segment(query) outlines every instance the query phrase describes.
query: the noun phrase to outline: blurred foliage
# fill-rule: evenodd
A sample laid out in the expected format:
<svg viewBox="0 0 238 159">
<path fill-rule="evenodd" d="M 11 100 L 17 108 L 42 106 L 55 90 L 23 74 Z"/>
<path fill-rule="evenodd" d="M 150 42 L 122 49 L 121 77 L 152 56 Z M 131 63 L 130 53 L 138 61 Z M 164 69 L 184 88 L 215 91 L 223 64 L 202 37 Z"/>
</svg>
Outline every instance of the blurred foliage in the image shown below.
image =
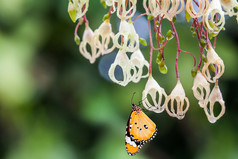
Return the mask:
<svg viewBox="0 0 238 159">
<path fill-rule="evenodd" d="M 126 153 L 124 143 L 124 136 L 126 124 L 131 108 L 131 97 L 133 92 L 137 92 L 134 101 L 139 101 L 147 79 L 142 79 L 138 84 L 130 83 L 125 88 L 108 81 L 107 70 L 115 57 L 115 53 L 104 56 L 92 65 L 80 55 L 78 48 L 75 44 L 73 34 L 75 25 L 71 21 L 67 11 L 68 1 L 45 0 L 41 1 L 25 0 L 0 0 L 0 159 L 73 159 L 86 158 L 109 159 L 131 158 Z M 182 82 L 191 103 L 190 108 L 182 122 L 170 117 L 165 112 L 160 114 L 145 111 L 158 126 L 158 135 L 153 141 L 145 145 L 141 152 L 133 158 L 142 159 L 146 158 L 181 159 L 191 158 L 200 159 L 234 159 L 238 158 L 238 115 L 238 97 L 238 82 L 237 61 L 238 57 L 237 50 L 238 30 L 235 18 L 229 18 L 226 23 L 226 30 L 219 35 L 216 50 L 225 62 L 226 71 L 220 82 L 220 86 L 227 106 L 225 115 L 215 124 L 209 124 L 202 109 L 200 109 L 191 91 L 193 80 L 190 73 L 193 65 L 192 57 L 182 53 L 179 60 L 179 68 Z M 173 88 L 176 81 L 175 77 L 174 64 L 176 49 L 175 41 L 173 39 L 165 48 L 166 64 L 169 70 L 165 76 L 160 73 L 154 60 L 153 75 L 168 94 Z M 199 51 L 196 38 L 192 38 L 189 24 L 185 23 L 183 15 L 177 18 L 176 26 L 181 39 L 181 48 L 195 54 L 198 59 Z M 92 29 L 96 29 L 102 21 L 103 16 L 107 11 L 100 5 L 100 1 L 91 1 L 87 15 Z M 135 23 L 142 23 L 135 28 L 140 32 L 140 36 L 148 41 L 148 36 L 145 32 L 147 27 L 145 18 L 140 18 Z M 117 32 L 118 22 L 114 14 L 112 18 L 113 30 Z M 170 28 L 167 21 L 163 23 L 164 35 Z M 147 60 L 149 52 L 148 48 L 142 47 L 142 50 Z M 84 27 L 80 26 L 78 35 L 82 36 Z M 142 6 L 138 6 L 139 10 L 143 11 Z M 155 60 L 158 53 L 154 53 Z"/>
</svg>

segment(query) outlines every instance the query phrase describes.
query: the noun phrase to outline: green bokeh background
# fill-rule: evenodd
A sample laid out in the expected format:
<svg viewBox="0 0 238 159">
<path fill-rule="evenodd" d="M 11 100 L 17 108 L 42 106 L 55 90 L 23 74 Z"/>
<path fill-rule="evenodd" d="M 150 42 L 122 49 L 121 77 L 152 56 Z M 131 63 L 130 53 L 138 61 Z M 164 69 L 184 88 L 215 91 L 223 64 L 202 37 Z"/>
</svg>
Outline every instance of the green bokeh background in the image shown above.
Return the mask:
<svg viewBox="0 0 238 159">
<path fill-rule="evenodd" d="M 134 101 L 139 101 L 147 79 L 142 79 L 138 84 L 130 83 L 124 88 L 105 79 L 99 72 L 99 64 L 102 59 L 98 59 L 92 66 L 87 60 L 80 55 L 78 47 L 74 42 L 73 34 L 75 25 L 70 19 L 67 12 L 67 1 L 47 0 L 36 1 L 32 0 L 0 0 L 0 159 L 113 159 L 131 158 L 125 151 L 124 138 L 126 123 L 131 110 L 131 97 L 133 92 L 137 92 Z M 158 125 L 158 134 L 154 140 L 144 146 L 141 152 L 132 158 L 139 159 L 238 159 L 238 153 L 238 92 L 237 52 L 238 28 L 235 18 L 229 18 L 226 22 L 226 31 L 220 33 L 217 43 L 216 51 L 224 61 L 226 70 L 219 83 L 226 105 L 226 114 L 214 124 L 209 123 L 204 112 L 198 105 L 191 91 L 193 80 L 190 73 L 193 63 L 192 57 L 182 53 L 179 60 L 179 68 L 181 80 L 191 104 L 188 112 L 183 120 L 179 121 L 168 116 L 166 112 L 159 114 L 147 111 L 144 112 Z M 160 74 L 155 62 L 156 54 L 154 55 L 153 76 L 169 95 L 176 83 L 174 66 L 176 46 L 174 38 L 166 47 L 166 61 L 169 71 L 167 75 Z M 200 56 L 196 38 L 192 38 L 188 23 L 178 20 L 176 26 L 181 42 L 181 48 L 195 54 L 197 58 Z M 98 0 L 91 0 L 87 16 L 90 22 L 90 26 L 94 30 L 100 25 L 102 17 L 108 11 L 103 9 Z M 112 16 L 113 31 L 116 31 L 116 15 Z M 143 48 L 142 50 L 147 60 L 149 52 L 148 48 Z M 164 33 L 169 27 L 168 22 L 164 22 L 163 26 Z M 80 26 L 78 34 L 82 37 L 84 26 Z M 138 10 L 143 11 L 142 6 L 138 6 Z"/>
</svg>

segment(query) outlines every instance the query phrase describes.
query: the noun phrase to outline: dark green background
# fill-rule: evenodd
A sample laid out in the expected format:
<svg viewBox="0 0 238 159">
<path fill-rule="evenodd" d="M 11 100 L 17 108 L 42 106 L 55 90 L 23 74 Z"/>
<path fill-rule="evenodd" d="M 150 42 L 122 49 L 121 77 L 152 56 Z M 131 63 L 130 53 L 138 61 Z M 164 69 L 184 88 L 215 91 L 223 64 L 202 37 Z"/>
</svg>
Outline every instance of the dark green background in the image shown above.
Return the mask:
<svg viewBox="0 0 238 159">
<path fill-rule="evenodd" d="M 73 36 L 75 24 L 70 20 L 67 11 L 67 1 L 47 0 L 36 1 L 32 0 L 0 0 L 0 159 L 87 159 L 115 159 L 130 158 L 125 151 L 124 138 L 126 123 L 131 110 L 131 97 L 133 92 L 137 92 L 134 101 L 141 101 L 141 94 L 147 80 L 143 79 L 138 83 L 129 83 L 125 88 L 104 79 L 99 70 L 106 72 L 102 65 L 107 57 L 110 61 L 115 54 L 109 55 L 97 60 L 95 64 L 91 65 L 88 60 L 81 56 Z M 238 159 L 238 108 L 237 58 L 238 58 L 237 50 L 238 30 L 235 17 L 227 19 L 225 27 L 226 31 L 221 32 L 218 38 L 216 50 L 219 55 L 224 61 L 226 70 L 219 83 L 226 105 L 226 114 L 214 124 L 209 123 L 203 110 L 198 106 L 191 89 L 193 82 L 190 72 L 194 61 L 189 55 L 181 54 L 179 61 L 179 69 L 183 86 L 190 101 L 190 108 L 183 120 L 179 121 L 175 118 L 169 117 L 166 112 L 160 114 L 144 111 L 156 124 L 158 128 L 158 134 L 153 141 L 145 145 L 141 152 L 132 158 L 173 159 Z M 176 50 L 176 44 L 174 38 L 166 47 L 165 53 L 166 61 L 169 71 L 167 75 L 160 74 L 155 62 L 156 56 L 155 52 L 153 63 L 153 76 L 169 95 L 176 83 L 174 66 Z M 199 50 L 196 38 L 191 38 L 190 25 L 183 20 L 178 18 L 176 25 L 181 43 L 181 48 L 195 54 L 198 60 Z M 87 14 L 91 27 L 94 31 L 101 24 L 103 15 L 108 11 L 102 8 L 98 0 L 91 0 L 89 10 Z M 116 33 L 116 17 L 114 14 L 112 18 L 113 29 Z M 164 34 L 170 27 L 164 19 L 163 26 Z M 147 61 L 149 52 L 148 48 L 142 49 Z M 80 26 L 79 31 L 81 37 L 85 26 Z M 138 5 L 138 9 L 143 13 L 143 7 Z"/>
</svg>

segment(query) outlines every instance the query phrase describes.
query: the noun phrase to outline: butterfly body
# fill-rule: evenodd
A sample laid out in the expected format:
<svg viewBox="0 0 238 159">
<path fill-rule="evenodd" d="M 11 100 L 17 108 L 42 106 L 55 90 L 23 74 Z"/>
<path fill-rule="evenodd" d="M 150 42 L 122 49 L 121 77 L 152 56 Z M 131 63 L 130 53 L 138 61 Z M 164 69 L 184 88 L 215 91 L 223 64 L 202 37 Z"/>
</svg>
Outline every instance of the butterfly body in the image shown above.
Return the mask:
<svg viewBox="0 0 238 159">
<path fill-rule="evenodd" d="M 157 133 L 157 129 L 155 123 L 144 113 L 140 107 L 133 104 L 132 105 L 132 111 L 130 115 L 128 120 L 126 129 L 125 142 L 127 153 L 130 155 L 134 155 L 140 151 L 140 150 L 146 142 L 150 141 L 155 137 Z"/>
</svg>

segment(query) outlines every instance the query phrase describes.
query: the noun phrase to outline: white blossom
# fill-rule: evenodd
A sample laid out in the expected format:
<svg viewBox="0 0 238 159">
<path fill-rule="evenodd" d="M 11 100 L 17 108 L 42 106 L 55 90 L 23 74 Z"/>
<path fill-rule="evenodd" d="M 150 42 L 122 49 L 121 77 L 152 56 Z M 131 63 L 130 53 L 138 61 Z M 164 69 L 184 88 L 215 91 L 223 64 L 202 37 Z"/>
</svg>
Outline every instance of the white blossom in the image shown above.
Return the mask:
<svg viewBox="0 0 238 159">
<path fill-rule="evenodd" d="M 165 11 L 165 13 L 161 15 L 161 16 L 165 15 L 163 16 L 168 19 L 170 21 L 172 21 L 173 17 L 181 12 L 184 8 L 184 0 L 167 0 L 166 3 L 168 4 L 170 3 L 169 7 L 167 11 L 166 13 Z"/>
<path fill-rule="evenodd" d="M 85 30 L 83 34 L 83 38 L 81 43 L 80 44 L 79 48 L 80 52 L 84 57 L 90 61 L 90 63 L 94 63 L 97 57 L 98 58 L 100 55 L 100 51 L 96 46 L 95 42 L 95 38 L 94 33 L 88 25 L 86 25 Z M 87 44 L 90 48 L 88 51 Z"/>
<path fill-rule="evenodd" d="M 119 28 L 119 32 L 114 36 L 113 41 L 116 47 L 122 50 L 122 51 L 129 52 L 133 52 L 139 49 L 139 37 L 135 30 L 133 23 L 131 21 L 127 22 L 126 20 L 121 20 L 120 26 Z M 119 44 L 120 43 L 122 44 Z"/>
<path fill-rule="evenodd" d="M 112 31 L 111 25 L 109 21 L 110 20 L 105 20 L 100 26 L 97 30 L 95 30 L 94 34 L 95 38 L 95 42 L 98 49 L 99 48 L 100 51 L 102 55 L 112 52 L 114 50 L 115 46 L 113 42 L 114 33 Z M 109 46 L 110 42 L 112 46 Z"/>
<path fill-rule="evenodd" d="M 115 59 L 108 72 L 108 74 L 111 80 L 116 83 L 120 85 L 125 86 L 133 79 L 135 75 L 136 69 L 132 62 L 131 62 L 126 54 L 127 53 L 120 50 L 119 50 L 118 54 L 117 54 Z M 115 70 L 118 65 L 121 69 L 123 73 L 123 79 L 121 80 L 116 79 L 115 74 L 116 73 Z"/>
<path fill-rule="evenodd" d="M 225 103 L 222 96 L 221 92 L 218 85 L 216 83 L 209 97 L 208 104 L 204 108 L 205 113 L 210 123 L 215 123 L 218 119 L 224 115 L 225 111 Z M 217 101 L 220 104 L 221 108 L 221 109 L 218 115 L 216 117 L 214 114 L 214 106 Z"/>
<path fill-rule="evenodd" d="M 140 49 L 136 50 L 138 51 L 133 52 L 130 58 L 130 60 L 134 66 L 135 66 L 137 71 L 136 70 L 135 75 L 133 79 L 131 80 L 136 83 L 140 81 L 141 78 L 145 78 L 148 77 L 149 73 L 148 72 L 149 68 L 149 64 L 148 61 L 146 61 Z M 145 66 L 147 70 L 147 73 L 144 73 L 143 70 Z"/>
<path fill-rule="evenodd" d="M 207 29 L 209 33 L 211 33 L 218 34 L 225 24 L 225 18 L 223 10 L 222 11 L 220 0 L 212 0 L 207 11 L 204 15 L 202 20 L 203 20 L 204 25 Z M 216 17 L 217 15 L 217 19 Z"/>
<path fill-rule="evenodd" d="M 153 111 L 157 113 L 161 113 L 164 110 L 165 106 L 165 101 L 167 97 L 167 95 L 163 88 L 155 81 L 151 74 L 150 74 L 144 90 L 143 91 L 142 96 L 142 100 L 143 106 L 147 109 L 151 111 Z M 148 96 L 150 96 L 152 100 L 151 102 L 149 101 Z"/>
<path fill-rule="evenodd" d="M 132 18 L 136 11 L 136 8 L 137 0 L 118 0 L 117 16 L 122 20 L 126 20 L 127 19 Z M 129 5 L 130 3 L 130 7 L 127 6 L 129 6 Z M 127 8 L 128 7 L 128 10 Z"/>
<path fill-rule="evenodd" d="M 193 92 L 193 93 L 195 97 L 199 102 L 200 107 L 202 107 L 202 108 L 207 105 L 208 99 L 210 92 L 210 85 L 200 71 L 198 71 L 194 79 L 194 83 L 192 88 Z"/>
<path fill-rule="evenodd" d="M 172 90 L 171 94 L 167 97 L 165 102 L 166 108 L 167 113 L 171 116 L 173 117 L 177 117 L 180 120 L 184 118 L 185 114 L 188 110 L 189 106 L 189 101 L 187 97 L 185 96 L 185 92 L 183 88 L 181 82 L 180 84 L 180 80 L 178 80 L 176 85 L 174 89 Z M 170 105 L 169 103 L 170 101 Z"/>
<path fill-rule="evenodd" d="M 211 47 L 213 46 L 208 46 L 207 57 L 207 62 L 205 62 L 203 67 L 202 69 L 202 73 L 206 78 L 209 82 L 213 83 L 217 82 L 215 81 L 220 78 L 224 72 L 225 68 L 223 61 L 217 54 L 213 48 Z M 211 78 L 211 75 L 209 69 L 209 65 L 212 64 L 217 66 L 217 72 L 213 78 Z"/>
</svg>

